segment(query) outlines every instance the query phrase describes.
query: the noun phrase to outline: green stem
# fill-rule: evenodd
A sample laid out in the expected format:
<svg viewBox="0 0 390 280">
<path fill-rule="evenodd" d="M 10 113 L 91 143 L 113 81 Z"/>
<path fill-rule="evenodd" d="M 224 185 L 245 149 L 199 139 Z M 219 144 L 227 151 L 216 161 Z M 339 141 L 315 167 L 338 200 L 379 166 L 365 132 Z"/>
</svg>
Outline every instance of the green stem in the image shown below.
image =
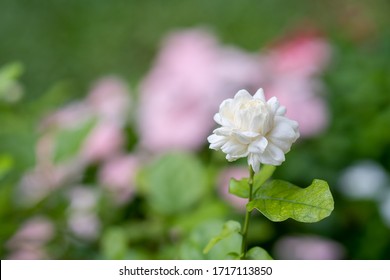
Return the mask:
<svg viewBox="0 0 390 280">
<path fill-rule="evenodd" d="M 247 238 L 249 227 L 249 222 L 250 216 L 252 211 L 250 211 L 246 210 L 246 213 L 244 222 L 244 226 L 241 234 L 242 234 L 241 256 L 241 259 L 245 259 L 246 254 L 247 250 Z M 249 194 L 248 203 L 252 201 L 253 193 L 252 195 L 253 186 L 253 182 L 254 172 L 252 167 L 250 165 L 249 167 L 249 171 L 250 175 L 248 180 L 249 190 Z"/>
</svg>

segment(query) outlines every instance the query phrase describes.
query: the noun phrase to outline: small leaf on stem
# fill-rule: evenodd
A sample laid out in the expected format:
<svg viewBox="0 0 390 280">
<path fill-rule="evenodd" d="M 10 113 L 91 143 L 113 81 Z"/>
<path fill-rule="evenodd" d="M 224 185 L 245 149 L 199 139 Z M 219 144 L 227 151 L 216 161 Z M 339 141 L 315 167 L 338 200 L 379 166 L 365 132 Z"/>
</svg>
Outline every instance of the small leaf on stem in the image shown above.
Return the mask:
<svg viewBox="0 0 390 280">
<path fill-rule="evenodd" d="M 230 193 L 239 197 L 243 198 L 247 198 L 249 197 L 249 193 L 248 178 L 244 178 L 240 180 L 237 180 L 233 178 L 230 180 L 229 189 L 229 193 Z"/>
<path fill-rule="evenodd" d="M 204 249 L 202 253 L 206 254 L 219 242 L 224 239 L 229 237 L 233 234 L 235 233 L 239 233 L 241 230 L 241 225 L 237 221 L 229 220 L 223 226 L 222 230 L 219 235 L 211 239 Z"/>
<path fill-rule="evenodd" d="M 239 197 L 244 198 L 249 198 L 249 191 L 248 178 L 243 178 L 239 180 L 233 178 L 230 180 L 229 189 L 229 193 L 230 193 Z M 275 166 L 267 165 L 262 165 L 259 172 L 254 175 L 253 182 L 253 191 L 255 191 L 260 187 L 271 177 L 274 172 L 276 168 Z"/>
</svg>

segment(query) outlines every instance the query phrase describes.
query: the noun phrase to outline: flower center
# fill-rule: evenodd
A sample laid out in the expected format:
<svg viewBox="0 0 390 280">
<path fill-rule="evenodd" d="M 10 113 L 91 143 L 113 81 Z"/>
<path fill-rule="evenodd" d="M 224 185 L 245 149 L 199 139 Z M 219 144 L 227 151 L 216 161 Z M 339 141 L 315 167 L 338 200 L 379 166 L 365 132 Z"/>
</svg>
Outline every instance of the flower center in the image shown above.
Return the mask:
<svg viewBox="0 0 390 280">
<path fill-rule="evenodd" d="M 239 128 L 246 131 L 256 132 L 263 136 L 267 134 L 271 130 L 273 123 L 273 117 L 270 112 L 265 102 L 259 99 L 253 99 L 249 101 L 242 104 L 239 109 Z"/>
<path fill-rule="evenodd" d="M 247 102 L 242 104 L 240 108 L 240 110 L 262 110 L 266 109 L 265 103 L 261 100 L 257 99 L 253 99 Z"/>
</svg>

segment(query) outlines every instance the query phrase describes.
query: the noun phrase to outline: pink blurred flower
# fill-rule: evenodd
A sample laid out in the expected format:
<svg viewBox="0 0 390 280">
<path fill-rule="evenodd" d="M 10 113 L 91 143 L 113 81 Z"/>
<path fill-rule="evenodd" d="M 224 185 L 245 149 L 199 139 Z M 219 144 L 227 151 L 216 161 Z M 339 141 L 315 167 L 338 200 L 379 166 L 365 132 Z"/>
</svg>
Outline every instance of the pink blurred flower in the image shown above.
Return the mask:
<svg viewBox="0 0 390 280">
<path fill-rule="evenodd" d="M 323 38 L 311 32 L 311 33 L 301 31 L 301 32 L 295 34 L 291 37 L 287 37 L 281 42 L 272 48 L 270 50 L 268 54 L 269 64 L 269 68 L 275 73 L 282 75 L 306 77 L 318 74 L 326 67 L 330 60 L 331 50 L 327 41 Z"/>
<path fill-rule="evenodd" d="M 328 260 L 341 259 L 344 257 L 345 251 L 344 247 L 340 244 L 335 241 L 321 237 L 317 236 L 286 236 L 277 241 L 275 245 L 275 255 L 277 259 L 296 260 Z"/>
<path fill-rule="evenodd" d="M 331 53 L 330 47 L 324 38 L 312 33 L 296 33 L 293 37 L 286 39 L 279 44 L 269 50 L 266 54 L 262 62 L 265 68 L 264 87 L 268 97 L 276 96 L 282 104 L 288 108 L 286 116 L 295 120 L 299 123 L 301 135 L 304 137 L 309 137 L 317 134 L 323 131 L 327 126 L 329 119 L 329 115 L 326 103 L 321 95 L 324 90 L 324 86 L 319 79 L 318 76 L 325 68 L 329 62 Z"/>
<path fill-rule="evenodd" d="M 65 129 L 63 128 L 69 129 L 77 127 L 82 123 L 86 122 L 92 118 L 94 114 L 90 107 L 86 102 L 82 101 L 73 102 L 55 111 L 47 116 L 48 117 L 43 118 L 40 124 L 40 129 L 43 134 L 46 134 L 46 132 L 55 130 L 56 129 Z"/>
<path fill-rule="evenodd" d="M 49 259 L 49 257 L 46 251 L 40 248 L 23 248 L 12 252 L 12 253 L 7 256 L 8 261 L 9 260 L 44 260 Z"/>
<path fill-rule="evenodd" d="M 53 237 L 54 233 L 54 228 L 52 222 L 44 217 L 38 216 L 29 219 L 23 224 L 10 240 L 7 241 L 6 246 L 11 252 L 7 259 L 47 259 L 48 257 L 44 247 Z"/>
<path fill-rule="evenodd" d="M 123 155 L 111 159 L 104 164 L 101 169 L 99 173 L 99 179 L 103 186 L 109 190 L 113 195 L 114 200 L 118 203 L 121 204 L 128 201 L 134 193 L 134 182 L 139 163 L 137 157 L 133 155 Z"/>
<path fill-rule="evenodd" d="M 153 68 L 141 84 L 140 91 L 140 106 L 138 122 L 142 146 L 154 152 L 179 149 L 190 150 L 195 150 L 205 143 L 205 139 L 214 125 L 212 117 L 221 101 L 228 97 L 233 92 L 243 86 L 253 83 L 252 79 L 256 79 L 257 61 L 253 57 L 237 49 L 222 47 L 211 34 L 203 30 L 194 29 L 171 34 L 166 40 Z"/>
<path fill-rule="evenodd" d="M 63 107 L 52 113 L 41 121 L 40 128 L 41 136 L 36 145 L 36 166 L 22 177 L 19 186 L 22 203 L 35 203 L 46 196 L 53 190 L 64 185 L 77 182 L 88 165 L 95 162 L 102 161 L 119 154 L 122 150 L 125 139 L 123 128 L 126 123 L 131 101 L 127 86 L 120 79 L 113 77 L 107 77 L 98 81 L 86 98 Z M 58 137 L 62 132 L 80 129 L 95 121 L 95 125 L 82 141 L 80 150 L 67 158 L 58 162 L 54 160 Z"/>
<path fill-rule="evenodd" d="M 113 77 L 106 77 L 98 81 L 85 100 L 73 103 L 58 110 L 46 118 L 42 121 L 41 128 L 43 135 L 37 150 L 37 158 L 44 160 L 53 158 L 53 149 L 56 131 L 67 130 L 77 128 L 95 119 L 96 124 L 86 139 L 83 147 L 84 151 L 81 151 L 81 155 L 86 157 L 86 162 L 91 161 L 100 160 L 108 157 L 110 153 L 115 154 L 120 147 L 123 141 L 123 135 L 122 130 L 126 121 L 131 102 L 129 92 L 124 82 L 117 78 Z"/>
<path fill-rule="evenodd" d="M 69 193 L 70 205 L 68 211 L 69 214 L 68 219 L 68 226 L 71 231 L 77 236 L 83 239 L 88 240 L 95 240 L 99 235 L 101 225 L 95 209 L 97 204 L 99 194 L 98 194 L 97 190 L 92 187 L 83 186 L 80 186 L 70 189 Z"/>
<path fill-rule="evenodd" d="M 81 157 L 87 162 L 93 162 L 105 160 L 117 154 L 122 150 L 124 142 L 125 137 L 122 128 L 115 124 L 110 122 L 101 122 L 96 125 L 87 137 L 80 152 Z"/>
<path fill-rule="evenodd" d="M 33 169 L 25 173 L 22 177 L 18 185 L 19 197 L 18 203 L 32 205 L 38 202 L 47 196 L 53 191 L 56 190 L 64 184 L 76 181 L 81 177 L 80 173 L 84 166 L 79 162 L 73 162 L 72 164 L 46 165 L 40 164 Z"/>
<path fill-rule="evenodd" d="M 124 124 L 128 116 L 131 103 L 130 94 L 126 84 L 123 81 L 116 77 L 106 77 L 97 81 L 96 83 L 87 97 L 86 102 L 97 115 L 107 121 L 111 121 L 120 124 Z"/>
<path fill-rule="evenodd" d="M 7 243 L 8 247 L 12 248 L 16 248 L 22 246 L 26 244 L 32 244 L 42 245 L 48 242 L 53 237 L 54 231 L 53 223 L 46 218 L 39 216 L 28 219 L 25 223 L 24 223 L 14 235 Z"/>
<path fill-rule="evenodd" d="M 249 172 L 247 167 L 230 167 L 221 171 L 218 178 L 218 191 L 222 198 L 228 202 L 234 207 L 238 210 L 245 211 L 245 207 L 248 199 L 241 198 L 229 193 L 229 185 L 232 178 L 239 180 L 249 176 Z"/>
<path fill-rule="evenodd" d="M 98 237 L 100 233 L 101 227 L 100 221 L 95 213 L 89 212 L 75 212 L 70 215 L 68 221 L 68 225 L 71 231 L 77 236 L 83 239 L 88 240 L 94 240 Z"/>
<path fill-rule="evenodd" d="M 86 139 L 81 151 L 81 156 L 88 162 L 92 162 L 104 160 L 116 155 L 122 149 L 125 138 L 123 127 L 127 120 L 131 103 L 130 94 L 125 83 L 116 77 L 107 77 L 99 80 L 95 85 L 87 97 L 86 102 L 97 118 L 98 122 Z"/>
<path fill-rule="evenodd" d="M 266 92 L 268 97 L 276 96 L 282 105 L 283 104 L 287 109 L 286 116 L 298 122 L 301 136 L 306 137 L 316 135 L 325 129 L 329 120 L 329 114 L 327 106 L 322 97 L 315 94 L 321 86 L 320 82 L 314 80 L 294 78 L 295 77 L 287 78 L 287 77 L 268 84 Z"/>
<path fill-rule="evenodd" d="M 55 137 L 50 131 L 38 139 L 36 146 L 36 166 L 32 169 L 23 174 L 18 186 L 18 190 L 20 195 L 18 202 L 24 204 L 31 205 L 36 203 L 64 184 L 76 181 L 80 178 L 84 165 L 79 159 L 73 159 L 70 164 L 69 162 L 55 163 L 53 160 L 54 155 Z"/>
<path fill-rule="evenodd" d="M 96 190 L 92 187 L 84 186 L 77 186 L 69 190 L 68 195 L 70 202 L 70 211 L 89 211 L 95 209 L 95 207 L 97 203 L 98 198 L 98 194 Z"/>
</svg>

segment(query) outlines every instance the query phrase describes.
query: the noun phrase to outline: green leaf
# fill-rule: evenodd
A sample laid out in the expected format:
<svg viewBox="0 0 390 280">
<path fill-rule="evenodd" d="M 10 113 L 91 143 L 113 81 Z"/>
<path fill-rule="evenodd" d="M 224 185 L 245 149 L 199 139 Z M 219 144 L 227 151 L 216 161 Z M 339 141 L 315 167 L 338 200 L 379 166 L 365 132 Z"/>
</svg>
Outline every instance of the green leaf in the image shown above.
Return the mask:
<svg viewBox="0 0 390 280">
<path fill-rule="evenodd" d="M 194 209 L 190 212 L 185 212 L 182 216 L 179 212 L 173 219 L 173 223 L 178 226 L 184 231 L 191 231 L 195 227 L 203 222 L 203 221 L 211 219 L 217 219 L 225 217 L 229 212 L 230 214 L 230 209 L 226 203 L 221 200 L 214 199 L 212 200 L 208 199 L 203 201 Z"/>
<path fill-rule="evenodd" d="M 242 237 L 240 233 L 234 233 L 217 243 L 210 252 L 204 255 L 203 250 L 212 238 L 218 235 L 222 231 L 225 221 L 218 219 L 209 219 L 204 221 L 195 227 L 183 240 L 180 246 L 179 255 L 180 259 L 195 260 L 216 260 L 231 259 L 235 257 L 232 255 L 239 255 L 241 245 Z"/>
<path fill-rule="evenodd" d="M 160 158 L 149 167 L 146 172 L 147 177 L 145 183 L 146 197 L 151 207 L 156 211 L 163 214 L 170 215 L 176 214 L 180 212 L 192 209 L 195 203 L 199 202 L 205 194 L 207 190 L 207 181 L 204 168 L 198 159 L 194 155 L 185 153 L 173 153 L 165 155 Z"/>
<path fill-rule="evenodd" d="M 127 238 L 126 233 L 124 229 L 120 227 L 111 227 L 106 230 L 102 235 L 101 244 L 102 252 L 106 259 L 124 259 L 128 248 L 127 242 Z"/>
<path fill-rule="evenodd" d="M 211 239 L 205 248 L 204 247 L 203 253 L 206 254 L 220 241 L 229 237 L 233 234 L 235 233 L 239 233 L 241 230 L 241 224 L 236 221 L 231 220 L 226 222 L 223 226 L 222 230 L 219 235 Z"/>
<path fill-rule="evenodd" d="M 246 254 L 245 259 L 248 260 L 273 260 L 273 258 L 269 255 L 267 251 L 260 247 L 254 247 L 250 249 L 249 250 Z"/>
<path fill-rule="evenodd" d="M 274 180 L 267 183 L 256 191 L 254 195 L 254 200 L 247 204 L 247 210 L 250 211 L 256 209 L 269 219 L 275 222 L 283 221 L 289 218 L 302 222 L 310 223 L 319 221 L 330 215 L 334 208 L 334 201 L 327 182 L 322 180 L 314 180 L 310 186 L 304 189 L 298 187 L 288 182 L 280 180 Z"/>
<path fill-rule="evenodd" d="M 230 193 L 239 197 L 244 198 L 248 198 L 249 196 L 249 191 L 248 178 L 243 178 L 239 180 L 233 178 L 230 180 L 229 189 L 229 193 Z M 262 166 L 259 172 L 255 174 L 254 178 L 253 191 L 255 191 L 260 187 L 271 177 L 274 172 L 276 168 L 275 166 L 267 165 L 262 165 Z"/>
<path fill-rule="evenodd" d="M 9 171 L 11 171 L 12 168 L 14 164 L 14 161 L 12 157 L 8 155 L 0 155 L 0 180 L 4 178 Z"/>
<path fill-rule="evenodd" d="M 21 97 L 23 93 L 22 87 L 19 83 L 18 80 L 22 74 L 24 69 L 23 70 L 23 65 L 19 62 L 15 62 L 7 64 L 0 69 L 0 100 L 4 100 L 8 103 L 12 103 L 18 101 Z"/>
<path fill-rule="evenodd" d="M 238 180 L 233 178 L 230 180 L 229 189 L 229 193 L 230 193 L 239 197 L 244 198 L 248 198 L 249 196 L 249 191 L 248 178 L 244 178 L 240 180 Z"/>
<path fill-rule="evenodd" d="M 24 70 L 23 64 L 19 62 L 13 62 L 5 65 L 0 68 L 0 81 L 7 80 L 14 80 L 19 78 L 22 74 Z"/>
<path fill-rule="evenodd" d="M 249 260 L 273 260 L 273 258 L 269 255 L 267 251 L 260 247 L 254 247 L 247 251 L 245 260 L 246 259 Z"/>
<path fill-rule="evenodd" d="M 77 154 L 87 136 L 95 125 L 97 121 L 91 120 L 73 129 L 69 129 L 61 130 L 57 133 L 56 138 L 56 142 L 54 154 L 54 162 L 60 162 L 66 160 L 71 157 Z"/>
<path fill-rule="evenodd" d="M 265 183 L 273 174 L 276 169 L 276 167 L 271 165 L 262 165 L 259 172 L 256 174 L 255 175 L 253 181 L 254 179 L 253 186 L 253 191 L 255 191 Z"/>
</svg>

